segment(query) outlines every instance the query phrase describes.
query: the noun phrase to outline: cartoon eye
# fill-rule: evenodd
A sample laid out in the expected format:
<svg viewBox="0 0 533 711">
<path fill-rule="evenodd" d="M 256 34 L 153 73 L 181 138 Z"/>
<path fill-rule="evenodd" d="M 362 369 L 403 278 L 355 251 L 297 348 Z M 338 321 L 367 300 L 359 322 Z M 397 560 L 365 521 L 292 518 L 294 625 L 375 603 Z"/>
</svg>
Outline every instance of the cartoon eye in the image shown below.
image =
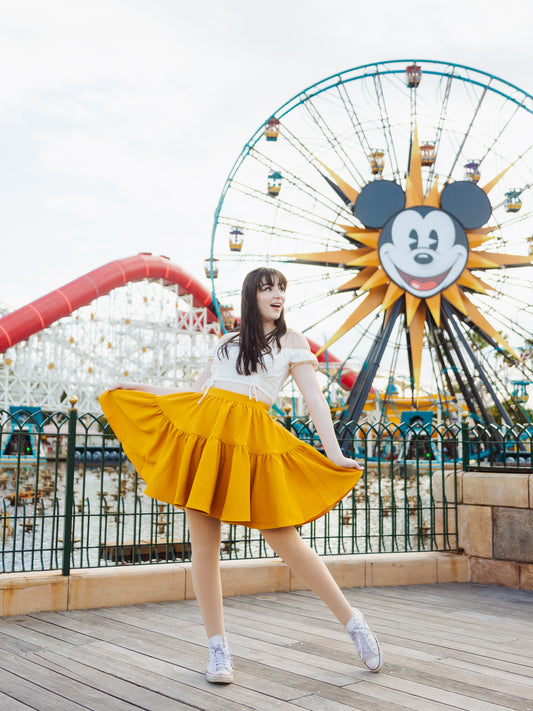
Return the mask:
<svg viewBox="0 0 533 711">
<path fill-rule="evenodd" d="M 409 245 L 410 250 L 415 250 L 418 246 L 418 234 L 416 230 L 412 229 L 409 234 L 409 240 L 411 240 L 410 244 Z"/>
<path fill-rule="evenodd" d="M 430 244 L 429 245 L 429 249 L 436 251 L 438 246 L 438 235 L 436 231 L 437 230 L 432 229 L 430 232 L 429 237 Z"/>
</svg>

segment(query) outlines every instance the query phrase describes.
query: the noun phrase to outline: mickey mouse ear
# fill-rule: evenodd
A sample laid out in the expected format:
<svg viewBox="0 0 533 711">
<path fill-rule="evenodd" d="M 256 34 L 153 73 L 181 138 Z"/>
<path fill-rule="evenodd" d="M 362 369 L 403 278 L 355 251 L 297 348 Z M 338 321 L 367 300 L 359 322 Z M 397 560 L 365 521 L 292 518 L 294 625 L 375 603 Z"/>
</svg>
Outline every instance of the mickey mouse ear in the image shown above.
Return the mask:
<svg viewBox="0 0 533 711">
<path fill-rule="evenodd" d="M 403 209 L 405 205 L 405 195 L 403 190 L 400 185 L 392 181 L 382 180 L 377 180 L 366 185 L 362 190 L 357 198 L 354 209 L 354 213 L 359 220 L 368 228 L 381 228 L 393 214 Z"/>
<path fill-rule="evenodd" d="M 474 183 L 469 181 L 457 181 L 446 186 L 443 190 L 440 197 L 440 208 L 456 217 L 465 229 L 472 229 L 480 227 L 487 222 L 490 217 L 492 210 L 490 201 L 485 192 L 478 186 Z"/>
</svg>

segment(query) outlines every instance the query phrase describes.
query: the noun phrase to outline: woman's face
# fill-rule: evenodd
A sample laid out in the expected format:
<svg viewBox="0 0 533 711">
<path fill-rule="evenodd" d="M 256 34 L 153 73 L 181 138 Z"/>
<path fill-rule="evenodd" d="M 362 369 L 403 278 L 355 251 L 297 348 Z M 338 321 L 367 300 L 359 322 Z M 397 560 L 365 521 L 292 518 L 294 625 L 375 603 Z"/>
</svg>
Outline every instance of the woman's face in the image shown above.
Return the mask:
<svg viewBox="0 0 533 711">
<path fill-rule="evenodd" d="M 275 278 L 272 286 L 265 281 L 261 284 L 257 292 L 257 305 L 265 327 L 268 326 L 274 327 L 275 323 L 280 316 L 282 312 L 285 301 L 285 290 Z"/>
</svg>

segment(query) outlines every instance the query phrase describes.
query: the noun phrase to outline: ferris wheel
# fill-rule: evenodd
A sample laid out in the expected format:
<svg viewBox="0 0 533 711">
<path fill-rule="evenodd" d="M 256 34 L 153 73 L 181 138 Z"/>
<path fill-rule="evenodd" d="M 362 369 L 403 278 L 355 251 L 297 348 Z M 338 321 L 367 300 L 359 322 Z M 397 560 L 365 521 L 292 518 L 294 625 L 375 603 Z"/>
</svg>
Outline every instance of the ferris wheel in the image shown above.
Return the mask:
<svg viewBox="0 0 533 711">
<path fill-rule="evenodd" d="M 215 214 L 210 253 L 205 265 L 222 321 L 228 327 L 244 275 L 256 266 L 267 264 L 283 271 L 289 279 L 287 321 L 327 348 L 333 345 L 359 374 L 348 399 L 348 417 L 358 420 L 370 388 L 379 383 L 385 395 L 397 392 L 399 384 L 406 385 L 415 408 L 420 392 L 431 393 L 443 411 L 463 409 L 478 421 L 527 419 L 524 408 L 532 373 L 533 287 L 532 251 L 533 241 L 533 96 L 499 77 L 466 66 L 431 60 L 393 60 L 342 71 L 305 89 L 273 112 L 245 145 L 227 177 Z"/>
</svg>

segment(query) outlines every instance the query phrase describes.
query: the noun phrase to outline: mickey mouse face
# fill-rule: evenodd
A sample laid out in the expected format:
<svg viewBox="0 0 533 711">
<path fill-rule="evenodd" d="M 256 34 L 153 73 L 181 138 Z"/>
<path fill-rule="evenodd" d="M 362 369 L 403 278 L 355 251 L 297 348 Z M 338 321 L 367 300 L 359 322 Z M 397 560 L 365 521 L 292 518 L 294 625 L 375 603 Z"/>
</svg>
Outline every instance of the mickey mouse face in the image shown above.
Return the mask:
<svg viewBox="0 0 533 711">
<path fill-rule="evenodd" d="M 448 287 L 460 276 L 466 265 L 468 257 L 468 241 L 464 230 L 456 219 L 439 209 L 420 206 L 401 211 L 389 220 L 382 229 L 378 244 L 378 251 L 381 263 L 388 276 L 397 284 L 407 291 L 418 297 L 429 297 Z"/>
<path fill-rule="evenodd" d="M 469 181 L 460 181 L 444 187 L 440 199 L 440 209 L 426 206 L 418 206 L 405 209 L 405 196 L 401 187 L 392 181 L 376 181 L 365 186 L 358 197 L 354 209 L 356 215 L 367 228 L 382 228 L 378 243 L 378 252 L 382 266 L 391 280 L 406 291 L 420 298 L 428 298 L 447 288 L 457 280 L 467 265 L 469 247 L 465 229 L 479 227 L 489 219 L 491 212 L 490 202 L 481 188 Z"/>
</svg>

